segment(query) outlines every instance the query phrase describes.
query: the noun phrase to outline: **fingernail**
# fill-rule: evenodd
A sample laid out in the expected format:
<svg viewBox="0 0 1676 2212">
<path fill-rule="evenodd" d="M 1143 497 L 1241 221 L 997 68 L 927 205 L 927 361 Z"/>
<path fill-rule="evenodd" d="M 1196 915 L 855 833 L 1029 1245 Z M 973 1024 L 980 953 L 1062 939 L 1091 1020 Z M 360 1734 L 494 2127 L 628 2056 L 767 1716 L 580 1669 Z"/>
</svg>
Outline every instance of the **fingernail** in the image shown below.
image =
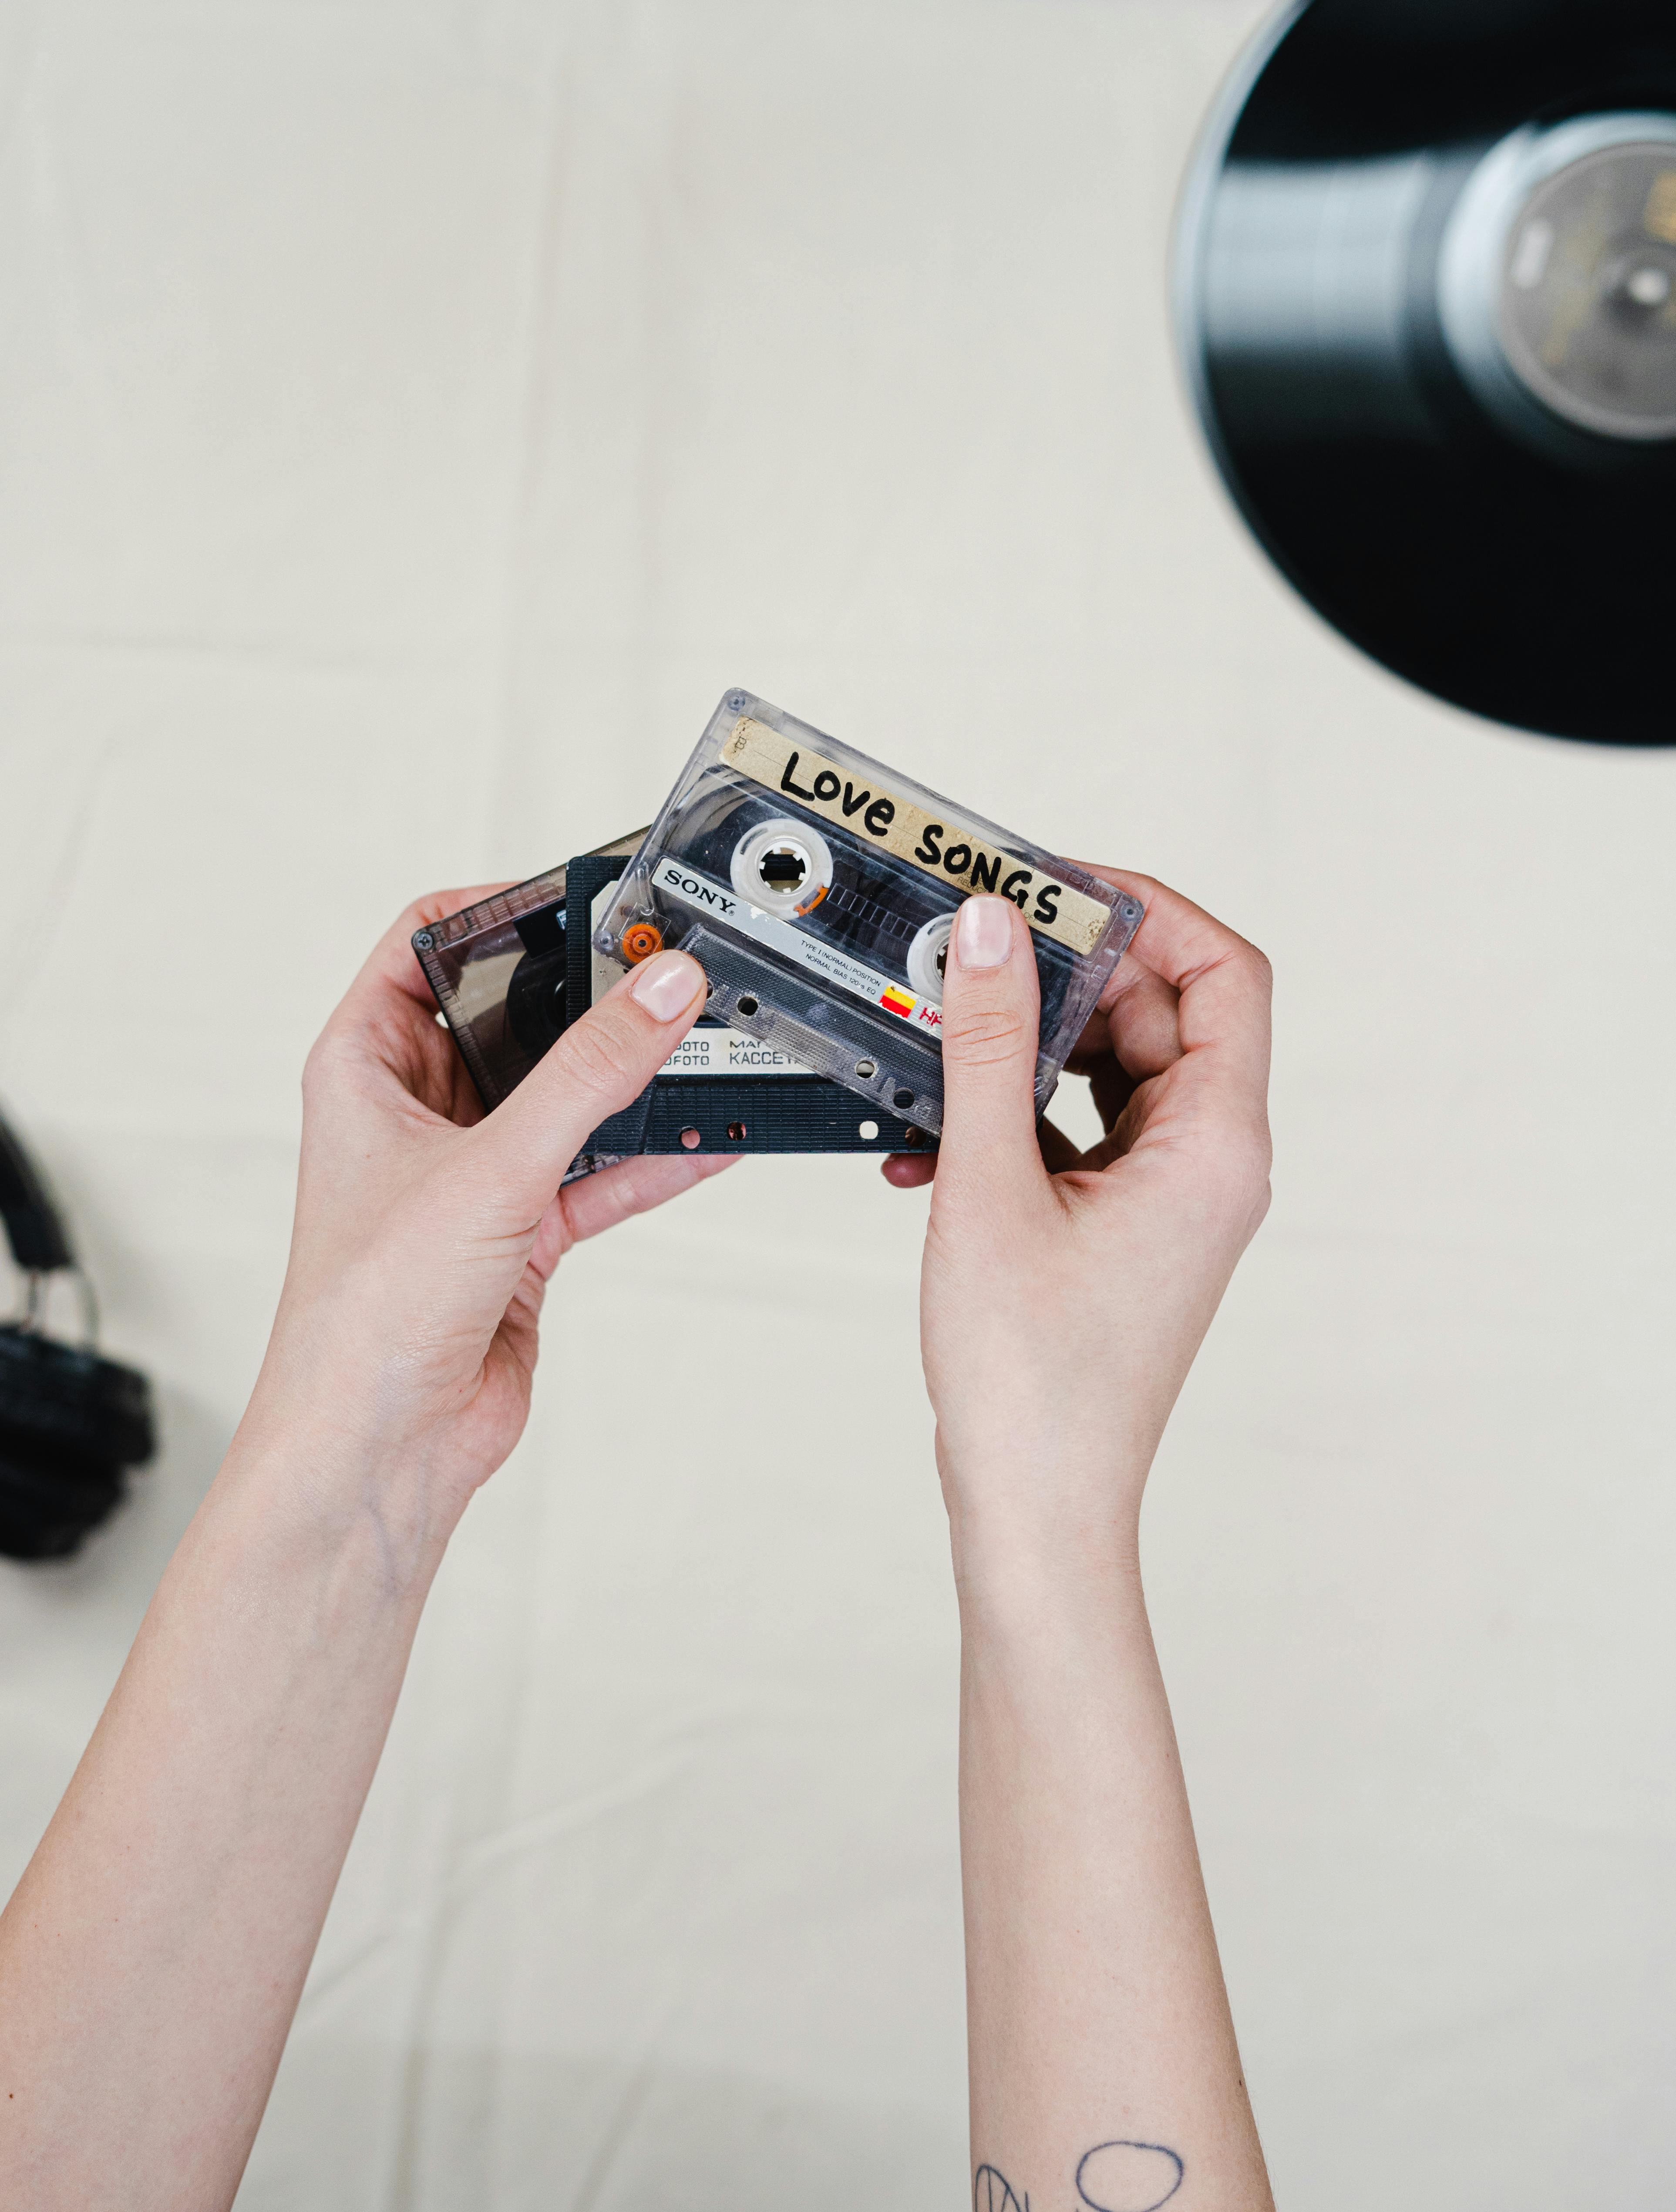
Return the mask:
<svg viewBox="0 0 1676 2212">
<path fill-rule="evenodd" d="M 1013 946 L 1013 931 L 1008 902 L 994 896 L 981 896 L 969 898 L 958 910 L 956 930 L 958 965 L 965 969 L 994 969 L 1005 963 L 1011 957 Z"/>
<path fill-rule="evenodd" d="M 702 986 L 702 972 L 695 960 L 682 952 L 673 951 L 663 952 L 638 969 L 629 994 L 656 1022 L 671 1022 L 687 1010 Z"/>
</svg>

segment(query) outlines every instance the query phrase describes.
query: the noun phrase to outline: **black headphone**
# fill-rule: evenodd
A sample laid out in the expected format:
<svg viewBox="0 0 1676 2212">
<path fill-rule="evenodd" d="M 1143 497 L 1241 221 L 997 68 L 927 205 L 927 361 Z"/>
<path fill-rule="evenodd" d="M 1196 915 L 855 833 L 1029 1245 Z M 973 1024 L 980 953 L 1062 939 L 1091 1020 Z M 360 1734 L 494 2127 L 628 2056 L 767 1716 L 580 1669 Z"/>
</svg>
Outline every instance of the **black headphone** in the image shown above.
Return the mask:
<svg viewBox="0 0 1676 2212">
<path fill-rule="evenodd" d="M 124 1493 L 126 1470 L 149 1461 L 156 1447 L 149 1388 L 144 1375 L 96 1353 L 97 1316 L 90 1285 L 78 1264 L 43 1176 L 3 1118 L 0 1118 L 0 1211 L 14 1261 L 25 1279 L 25 1306 L 20 1317 L 0 1325 L 0 1554 L 27 1561 L 66 1557 L 112 1512 Z M 45 1279 L 61 1271 L 72 1273 L 82 1297 L 86 1343 L 76 1346 L 41 1333 Z"/>
</svg>

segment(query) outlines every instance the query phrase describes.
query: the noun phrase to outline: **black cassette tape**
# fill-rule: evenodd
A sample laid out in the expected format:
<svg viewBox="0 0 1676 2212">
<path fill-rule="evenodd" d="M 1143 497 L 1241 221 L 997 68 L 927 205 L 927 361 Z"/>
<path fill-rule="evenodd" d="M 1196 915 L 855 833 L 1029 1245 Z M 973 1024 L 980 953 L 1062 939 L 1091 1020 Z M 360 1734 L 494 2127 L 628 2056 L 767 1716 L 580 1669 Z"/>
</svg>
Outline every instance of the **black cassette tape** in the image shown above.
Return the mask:
<svg viewBox="0 0 1676 2212">
<path fill-rule="evenodd" d="M 628 967 L 667 946 L 689 951 L 706 969 L 715 1015 L 923 1130 L 941 1131 L 943 1103 L 941 1039 L 943 969 L 956 910 L 980 890 L 1012 898 L 1029 921 L 1041 984 L 1041 1012 L 1035 1091 L 1039 1113 L 1144 914 L 1139 900 L 1002 830 L 742 690 L 727 694 L 633 861 L 592 943 L 609 960 Z"/>
<path fill-rule="evenodd" d="M 414 951 L 487 1109 L 497 1106 L 621 971 L 595 951 L 590 939 L 642 833 L 635 833 L 416 933 Z M 707 1013 L 637 1101 L 593 1132 L 567 1181 L 630 1157 L 685 1151 L 726 1153 L 879 1153 L 928 1149 L 935 1140 L 901 1115 L 864 1107 L 850 1091 L 816 1074 L 786 1052 Z"/>
</svg>

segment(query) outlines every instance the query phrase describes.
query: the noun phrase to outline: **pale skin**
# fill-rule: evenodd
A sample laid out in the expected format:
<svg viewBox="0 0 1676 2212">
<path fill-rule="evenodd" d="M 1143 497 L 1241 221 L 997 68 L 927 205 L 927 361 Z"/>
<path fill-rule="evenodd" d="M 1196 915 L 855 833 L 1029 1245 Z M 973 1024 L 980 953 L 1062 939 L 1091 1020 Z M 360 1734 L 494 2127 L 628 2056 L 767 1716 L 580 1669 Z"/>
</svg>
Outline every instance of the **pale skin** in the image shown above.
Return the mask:
<svg viewBox="0 0 1676 2212">
<path fill-rule="evenodd" d="M 164 1577 L 96 1733 L 0 1924 L 0 2202 L 25 2212 L 204 2212 L 232 2203 L 392 1712 L 424 1597 L 461 1512 L 518 1441 L 529 1407 L 543 1288 L 568 1248 L 727 1165 L 706 1158 L 634 1163 L 560 1192 L 559 1179 L 588 1131 L 636 1095 L 702 1008 L 703 976 L 683 954 L 659 954 L 573 1028 L 495 1115 L 483 1119 L 408 947 L 412 930 L 485 894 L 440 893 L 409 910 L 377 949 L 310 1056 L 293 1255 L 265 1364 L 229 1455 Z M 889 1162 L 889 1181 L 933 1184 L 920 1311 L 962 1626 L 961 1844 L 966 1899 L 974 2185 L 982 2212 L 1142 2212 L 1166 2197 L 1185 2212 L 1258 2212 L 1272 2204 L 1242 2079 L 1139 1572 L 1139 1500 L 1163 1423 L 1267 1199 L 1268 971 L 1258 953 L 1186 902 L 1140 878 L 1101 871 L 1148 902 L 1148 916 L 1081 1048 L 1109 1134 L 1084 1158 L 1033 1119 L 1035 970 L 1023 918 L 1004 899 L 968 901 L 950 955 L 945 1002 L 947 1122 L 940 1156 Z"/>
<path fill-rule="evenodd" d="M 945 993 L 944 1040 L 948 1122 L 935 1176 L 922 1281 L 922 1346 L 950 1527 L 962 1632 L 961 1793 L 973 2160 L 981 2212 L 1070 2206 L 1141 2212 L 1164 2200 L 1208 2212 L 1256 2212 L 1272 2203 L 1222 1978 L 1169 1710 L 1145 1613 L 1138 1541 L 1142 1492 L 1167 1419 L 1233 1271 L 1268 1207 L 1269 968 L 1260 953 L 1178 896 L 1141 877 L 1097 871 L 1146 902 L 1147 916 L 1073 1062 L 1090 1075 L 1108 1134 L 1086 1157 L 1032 1118 L 1038 994 L 1024 920 L 1004 900 L 970 900 L 960 912 Z M 923 1179 L 932 1164 L 902 1158 L 887 1170 L 898 1182 Z"/>
</svg>

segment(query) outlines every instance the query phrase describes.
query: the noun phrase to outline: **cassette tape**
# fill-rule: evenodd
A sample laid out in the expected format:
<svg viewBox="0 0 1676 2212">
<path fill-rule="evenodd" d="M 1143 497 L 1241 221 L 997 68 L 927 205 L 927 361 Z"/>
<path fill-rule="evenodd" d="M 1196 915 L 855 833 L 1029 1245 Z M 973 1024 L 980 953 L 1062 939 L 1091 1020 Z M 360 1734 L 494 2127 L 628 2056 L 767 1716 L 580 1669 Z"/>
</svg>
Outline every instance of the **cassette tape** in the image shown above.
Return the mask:
<svg viewBox="0 0 1676 2212">
<path fill-rule="evenodd" d="M 561 1035 L 571 1017 L 568 998 L 567 864 L 415 933 L 412 941 L 416 955 L 486 1109 L 492 1110 L 517 1086 Z M 588 858 L 629 855 L 645 833 L 630 833 Z"/>
<path fill-rule="evenodd" d="M 1038 1112 L 1046 1109 L 1065 1062 L 1145 914 L 1140 902 L 968 811 L 744 691 L 728 692 L 633 861 L 593 942 L 604 957 L 626 968 L 669 946 L 696 957 L 711 982 L 711 1013 L 926 1131 L 942 1129 L 941 988 L 954 915 L 966 897 L 982 890 L 1012 898 L 1029 921 L 1041 981 L 1041 1015 L 1035 1091 Z"/>
<path fill-rule="evenodd" d="M 415 933 L 415 952 L 486 1109 L 497 1106 L 621 973 L 591 945 L 628 860 L 646 833 L 638 831 Z M 706 1012 L 639 1099 L 593 1132 L 564 1180 L 568 1182 L 627 1158 L 683 1151 L 730 1153 L 824 1153 L 908 1152 L 931 1147 L 930 1135 L 898 1115 L 860 1109 L 853 1095 L 775 1048 Z"/>
</svg>

